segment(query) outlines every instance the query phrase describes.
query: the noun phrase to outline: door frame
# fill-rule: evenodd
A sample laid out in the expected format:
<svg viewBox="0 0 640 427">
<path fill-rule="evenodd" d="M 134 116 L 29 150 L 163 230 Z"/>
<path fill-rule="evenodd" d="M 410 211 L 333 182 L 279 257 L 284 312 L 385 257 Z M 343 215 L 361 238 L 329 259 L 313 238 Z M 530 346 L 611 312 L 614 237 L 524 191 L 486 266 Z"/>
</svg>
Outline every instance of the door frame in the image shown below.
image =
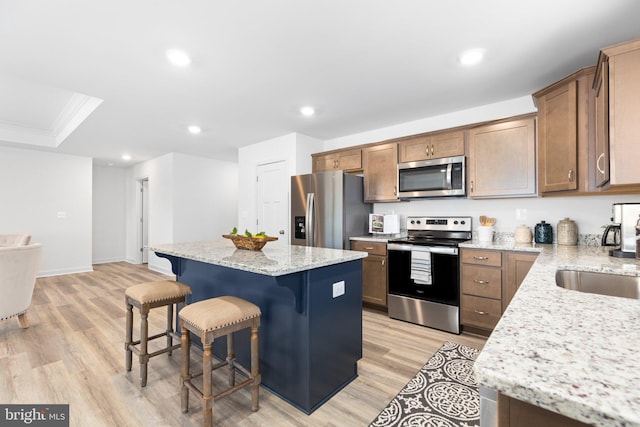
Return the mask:
<svg viewBox="0 0 640 427">
<path fill-rule="evenodd" d="M 147 255 L 147 260 L 144 259 L 144 237 L 143 228 L 146 227 L 147 237 L 148 239 L 149 227 L 149 215 L 148 217 L 150 203 L 149 202 L 148 191 L 149 179 L 148 177 L 136 178 L 135 200 L 136 212 L 134 221 L 136 232 L 136 241 L 135 250 L 136 254 L 135 259 L 137 264 L 143 264 L 148 262 L 148 252 Z M 147 193 L 146 195 L 147 205 L 145 208 L 143 200 L 145 199 L 144 191 L 145 181 L 147 185 Z"/>
</svg>

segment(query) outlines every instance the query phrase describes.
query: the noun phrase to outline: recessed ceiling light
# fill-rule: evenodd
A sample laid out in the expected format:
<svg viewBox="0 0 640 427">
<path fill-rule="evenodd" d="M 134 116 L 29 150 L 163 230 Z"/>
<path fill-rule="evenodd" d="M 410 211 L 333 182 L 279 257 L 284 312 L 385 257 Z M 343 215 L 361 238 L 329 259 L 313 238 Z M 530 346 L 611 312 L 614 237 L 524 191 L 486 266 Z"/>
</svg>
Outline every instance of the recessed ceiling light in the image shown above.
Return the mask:
<svg viewBox="0 0 640 427">
<path fill-rule="evenodd" d="M 184 51 L 172 49 L 166 52 L 167 57 L 171 63 L 177 66 L 186 66 L 191 63 L 191 59 Z"/>
<path fill-rule="evenodd" d="M 467 66 L 475 65 L 481 62 L 483 58 L 485 51 L 482 49 L 469 49 L 469 50 L 462 52 L 458 58 L 461 64 Z"/>
<path fill-rule="evenodd" d="M 127 154 L 125 154 L 121 156 L 122 160 L 126 161 L 130 161 L 131 160 L 131 156 Z"/>
<path fill-rule="evenodd" d="M 313 107 L 309 106 L 305 106 L 301 108 L 300 107 L 300 112 L 305 116 L 310 117 L 308 116 L 312 116 L 315 114 L 315 110 Z"/>
<path fill-rule="evenodd" d="M 191 125 L 187 127 L 188 131 L 192 134 L 197 134 L 201 133 L 201 129 L 199 126 L 195 125 Z"/>
</svg>

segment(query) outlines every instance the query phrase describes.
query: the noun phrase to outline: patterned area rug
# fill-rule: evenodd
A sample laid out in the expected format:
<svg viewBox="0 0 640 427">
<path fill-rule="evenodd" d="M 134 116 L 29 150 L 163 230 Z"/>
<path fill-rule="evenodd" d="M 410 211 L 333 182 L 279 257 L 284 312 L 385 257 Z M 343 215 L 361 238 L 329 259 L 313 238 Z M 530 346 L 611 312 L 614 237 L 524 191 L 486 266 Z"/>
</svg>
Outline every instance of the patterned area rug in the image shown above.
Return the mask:
<svg viewBox="0 0 640 427">
<path fill-rule="evenodd" d="M 440 427 L 464 427 L 479 426 L 480 410 L 480 401 L 478 387 L 473 374 L 473 364 L 480 350 L 450 342 L 446 342 L 383 410 L 370 425 L 370 427 L 405 427 L 409 426 Z"/>
</svg>

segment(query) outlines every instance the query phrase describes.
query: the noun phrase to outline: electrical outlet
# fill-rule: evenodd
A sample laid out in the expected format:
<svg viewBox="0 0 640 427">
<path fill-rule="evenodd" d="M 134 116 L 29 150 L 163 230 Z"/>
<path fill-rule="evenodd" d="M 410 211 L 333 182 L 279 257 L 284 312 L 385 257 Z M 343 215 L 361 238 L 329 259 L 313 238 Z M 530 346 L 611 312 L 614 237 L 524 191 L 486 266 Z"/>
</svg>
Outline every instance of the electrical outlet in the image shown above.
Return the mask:
<svg viewBox="0 0 640 427">
<path fill-rule="evenodd" d="M 522 223 L 526 222 L 527 218 L 527 209 L 525 208 L 519 208 L 517 209 L 516 210 L 516 219 L 517 221 Z"/>
<path fill-rule="evenodd" d="M 57 218 L 63 219 L 66 218 L 66 212 L 64 211 L 58 211 L 57 214 Z"/>
<path fill-rule="evenodd" d="M 333 283 L 333 298 L 340 297 L 338 296 L 344 295 L 345 291 L 345 284 L 344 280 L 339 282 Z"/>
</svg>

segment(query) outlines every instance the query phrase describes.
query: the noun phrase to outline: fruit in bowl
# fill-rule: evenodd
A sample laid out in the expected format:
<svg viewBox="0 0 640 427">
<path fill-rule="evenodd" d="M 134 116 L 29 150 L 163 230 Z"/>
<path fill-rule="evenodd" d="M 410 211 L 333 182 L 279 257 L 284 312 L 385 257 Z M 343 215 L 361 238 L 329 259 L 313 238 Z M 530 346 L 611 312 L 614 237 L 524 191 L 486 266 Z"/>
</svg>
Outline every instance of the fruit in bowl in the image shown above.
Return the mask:
<svg viewBox="0 0 640 427">
<path fill-rule="evenodd" d="M 265 246 L 267 242 L 278 240 L 278 237 L 270 237 L 263 231 L 253 234 L 247 230 L 242 235 L 237 233 L 239 232 L 235 226 L 230 234 L 223 235 L 223 237 L 232 240 L 237 249 L 261 250 Z"/>
</svg>

